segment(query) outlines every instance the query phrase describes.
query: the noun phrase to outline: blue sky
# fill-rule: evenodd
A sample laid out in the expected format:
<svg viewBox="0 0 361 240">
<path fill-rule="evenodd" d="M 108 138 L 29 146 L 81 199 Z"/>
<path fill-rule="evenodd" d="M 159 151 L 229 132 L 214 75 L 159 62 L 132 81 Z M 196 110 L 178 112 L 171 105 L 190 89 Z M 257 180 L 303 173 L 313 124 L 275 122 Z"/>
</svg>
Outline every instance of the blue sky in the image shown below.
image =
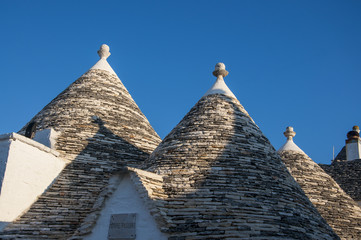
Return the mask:
<svg viewBox="0 0 361 240">
<path fill-rule="evenodd" d="M 230 74 L 225 78 L 226 83 L 277 150 L 285 141 L 283 134 L 287 126 L 293 126 L 296 132 L 295 142 L 317 163 L 329 163 L 332 158 L 332 146 L 338 152 L 344 144 L 347 132 L 355 125 L 361 125 L 361 116 L 359 91 L 361 83 L 361 1 L 344 0 L 280 1 L 224 1 L 193 1 L 2 1 L 0 11 L 1 80 L 0 109 L 0 134 L 17 131 L 58 94 L 95 64 L 98 59 L 97 51 L 102 43 L 109 44 L 112 55 L 107 59 L 154 128 L 162 138 L 174 127 L 215 81 L 212 72 L 217 62 L 224 62 Z"/>
</svg>

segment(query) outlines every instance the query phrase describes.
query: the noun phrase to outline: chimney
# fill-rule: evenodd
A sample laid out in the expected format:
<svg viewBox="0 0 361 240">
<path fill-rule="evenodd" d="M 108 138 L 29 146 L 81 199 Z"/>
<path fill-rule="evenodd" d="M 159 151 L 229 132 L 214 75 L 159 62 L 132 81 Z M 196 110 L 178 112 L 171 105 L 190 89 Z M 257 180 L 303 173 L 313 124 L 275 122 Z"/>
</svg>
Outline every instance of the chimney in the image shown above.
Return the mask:
<svg viewBox="0 0 361 240">
<path fill-rule="evenodd" d="M 347 133 L 346 148 L 346 158 L 348 161 L 357 159 L 361 159 L 361 145 L 360 134 L 360 130 L 358 126 L 354 126 L 352 131 L 351 131 Z"/>
</svg>

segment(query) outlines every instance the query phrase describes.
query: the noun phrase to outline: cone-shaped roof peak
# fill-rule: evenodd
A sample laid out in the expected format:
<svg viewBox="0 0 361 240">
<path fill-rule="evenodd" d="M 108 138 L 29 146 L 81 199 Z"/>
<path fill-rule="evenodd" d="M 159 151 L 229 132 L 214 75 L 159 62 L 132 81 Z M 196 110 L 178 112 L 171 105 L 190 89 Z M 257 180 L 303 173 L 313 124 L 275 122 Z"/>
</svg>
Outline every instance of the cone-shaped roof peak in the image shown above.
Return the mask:
<svg viewBox="0 0 361 240">
<path fill-rule="evenodd" d="M 66 89 L 32 119 L 38 123 L 38 129 L 52 127 L 62 132 L 63 135 L 69 132 L 68 141 L 63 144 L 68 145 L 71 137 L 74 142 L 78 142 L 80 138 L 84 140 L 94 137 L 95 132 L 89 130 L 90 126 L 94 127 L 94 116 L 102 120 L 115 135 L 110 137 L 118 136 L 143 150 L 141 151 L 151 152 L 160 141 L 160 139 L 136 104 L 127 90 L 108 63 L 106 59 L 111 55 L 109 46 L 103 43 L 98 51 L 100 59 L 94 66 Z M 150 141 L 150 147 L 143 143 L 148 141 L 141 140 L 144 136 Z M 82 133 L 81 137 L 76 137 L 74 133 L 78 131 Z M 80 126 L 87 128 L 87 132 L 76 128 Z M 73 150 L 65 151 L 68 155 Z"/>
<path fill-rule="evenodd" d="M 296 145 L 292 140 L 296 133 L 294 132 L 292 127 L 287 127 L 284 135 L 288 138 L 286 143 L 278 152 L 289 171 L 301 187 L 302 189 L 321 215 L 333 229 L 338 236 L 342 239 L 360 239 L 361 235 L 359 228 L 361 221 L 361 210 L 355 201 L 343 191 L 337 183 L 315 162 L 300 149 Z"/>
<path fill-rule="evenodd" d="M 287 139 L 286 143 L 276 152 L 289 151 L 293 151 L 303 153 L 305 153 L 293 142 L 293 138 L 296 134 L 297 133 L 293 131 L 293 127 L 289 126 L 288 128 L 287 126 L 285 133 L 284 131 L 284 135 Z"/>
<path fill-rule="evenodd" d="M 164 179 L 164 185 L 159 189 L 148 192 L 152 198 L 161 198 L 159 206 L 165 214 L 163 221 L 168 225 L 169 233 L 178 236 L 187 236 L 203 234 L 207 237 L 214 238 L 215 232 L 203 230 L 202 226 L 211 226 L 216 232 L 227 232 L 227 226 L 232 226 L 242 222 L 247 222 L 247 226 L 241 226 L 234 228 L 234 235 L 226 235 L 221 238 L 241 236 L 248 239 L 277 239 L 281 238 L 294 239 L 338 239 L 320 216 L 291 176 L 273 147 L 245 110 L 238 100 L 222 92 L 216 92 L 202 97 L 180 122 L 163 140 L 147 160 L 146 166 L 148 171 L 162 175 Z M 217 81 L 223 81 L 224 66 L 220 64 L 216 66 Z M 275 232 L 269 231 L 270 228 L 278 230 Z M 215 208 L 218 214 L 213 214 Z"/>
<path fill-rule="evenodd" d="M 105 44 L 102 44 L 100 48 L 97 52 L 100 58 L 100 60 L 90 69 L 98 69 L 107 71 L 115 75 L 117 75 L 116 74 L 112 68 L 107 61 L 107 59 L 111 54 L 109 50 L 110 50 L 109 46 Z"/>
<path fill-rule="evenodd" d="M 224 68 L 226 68 L 224 63 L 217 63 L 213 72 L 213 75 L 217 77 L 217 79 L 215 83 L 213 85 L 206 93 L 204 96 L 206 96 L 214 94 L 222 94 L 233 98 L 237 98 L 235 96 L 225 83 L 224 78 L 225 77 L 227 76 L 229 72 Z"/>
<path fill-rule="evenodd" d="M 107 188 L 110 176 L 115 172 L 120 171 L 127 165 L 136 166 L 148 158 L 149 154 L 154 150 L 161 140 L 118 77 L 113 72 L 105 58 L 110 55 L 108 46 L 103 45 L 98 52 L 101 58 L 95 66 L 84 74 L 61 93 L 33 118 L 30 122 L 37 122 L 37 130 L 52 128 L 59 132 L 55 148 L 61 155 L 60 156 L 69 162 L 67 166 L 34 205 L 20 218 L 19 222 L 14 223 L 8 228 L 17 229 L 21 228 L 21 235 L 24 234 L 24 238 L 32 239 L 31 233 L 39 229 L 48 229 L 41 232 L 41 238 L 51 239 L 59 238 L 58 232 L 62 233 L 61 238 L 66 239 L 73 235 L 75 230 L 80 226 L 87 214 L 92 213 L 92 208 L 82 206 L 93 206 L 98 201 L 102 191 Z M 77 204 L 74 204 L 74 194 L 82 194 L 81 198 L 76 200 Z M 70 228 L 65 226 L 72 221 L 76 223 Z M 53 224 L 55 218 L 57 218 L 57 226 L 48 227 Z M 37 217 L 41 218 L 41 223 L 33 220 Z M 39 215 L 39 209 L 44 209 L 43 213 Z M 58 208 L 61 201 L 62 208 Z M 25 131 L 26 125 L 21 131 Z"/>
</svg>

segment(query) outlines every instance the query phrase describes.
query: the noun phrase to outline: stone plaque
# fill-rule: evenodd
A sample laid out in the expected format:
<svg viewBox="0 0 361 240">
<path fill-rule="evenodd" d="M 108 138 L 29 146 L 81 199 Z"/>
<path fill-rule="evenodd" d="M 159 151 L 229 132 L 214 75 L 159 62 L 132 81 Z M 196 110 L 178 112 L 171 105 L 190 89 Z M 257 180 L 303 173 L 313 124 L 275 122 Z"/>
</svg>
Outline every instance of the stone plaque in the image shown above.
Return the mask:
<svg viewBox="0 0 361 240">
<path fill-rule="evenodd" d="M 136 216 L 135 212 L 130 214 L 113 214 L 111 215 L 109 228 L 108 237 L 109 240 L 132 240 L 136 239 Z"/>
</svg>

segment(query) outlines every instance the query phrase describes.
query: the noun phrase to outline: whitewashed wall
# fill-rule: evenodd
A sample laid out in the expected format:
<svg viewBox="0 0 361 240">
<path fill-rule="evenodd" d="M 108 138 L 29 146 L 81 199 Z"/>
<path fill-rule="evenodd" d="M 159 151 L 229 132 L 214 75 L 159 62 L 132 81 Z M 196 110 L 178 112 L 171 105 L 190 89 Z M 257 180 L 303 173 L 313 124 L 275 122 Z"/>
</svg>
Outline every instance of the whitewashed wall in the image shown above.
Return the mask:
<svg viewBox="0 0 361 240">
<path fill-rule="evenodd" d="M 0 168 L 3 173 L 3 180 L 1 185 L 0 202 L 0 222 L 11 222 L 23 212 L 27 210 L 31 205 L 46 189 L 58 175 L 65 166 L 65 161 L 59 158 L 58 153 L 45 146 L 30 139 L 24 137 L 15 133 L 0 135 Z"/>
</svg>

